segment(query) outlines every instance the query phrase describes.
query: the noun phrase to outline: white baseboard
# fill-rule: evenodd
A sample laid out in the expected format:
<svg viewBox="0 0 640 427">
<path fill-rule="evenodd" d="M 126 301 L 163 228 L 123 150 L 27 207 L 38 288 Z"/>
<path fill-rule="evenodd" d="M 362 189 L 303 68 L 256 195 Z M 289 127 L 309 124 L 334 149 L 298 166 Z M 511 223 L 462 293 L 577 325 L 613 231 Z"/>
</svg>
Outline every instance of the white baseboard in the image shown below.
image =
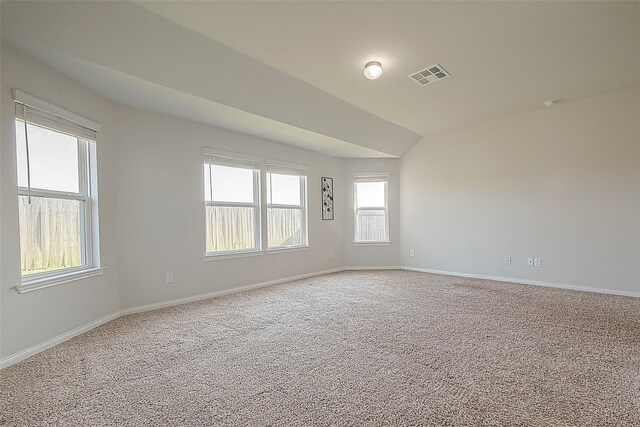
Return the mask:
<svg viewBox="0 0 640 427">
<path fill-rule="evenodd" d="M 0 360 L 0 370 L 24 360 L 36 354 L 41 352 L 110 321 L 125 315 L 193 302 L 221 296 L 279 284 L 343 271 L 343 267 L 333 269 L 299 275 L 228 289 L 152 304 L 124 309 L 100 318 L 36 345 L 8 356 Z"/>
<path fill-rule="evenodd" d="M 116 312 L 102 317 L 86 324 L 78 327 L 68 332 L 62 334 L 36 345 L 8 356 L 0 360 L 0 369 L 4 368 L 24 360 L 34 355 L 57 345 L 74 337 L 84 333 L 101 325 L 119 317 L 120 313 Z"/>
<path fill-rule="evenodd" d="M 514 278 L 510 278 L 482 275 L 447 271 L 412 267 L 405 266 L 401 268 L 404 270 L 429 273 L 452 276 L 481 279 L 519 284 L 539 286 L 579 291 L 622 296 L 626 296 L 640 298 L 640 293 L 607 289 L 603 288 L 596 288 L 580 286 L 552 283 L 548 282 Z"/>
<path fill-rule="evenodd" d="M 120 316 L 137 313 L 173 306 L 194 302 L 230 294 L 242 292 L 250 290 L 274 285 L 318 276 L 343 271 L 344 268 L 333 269 L 299 275 L 243 286 L 186 297 L 137 307 L 127 308 L 120 311 Z"/>
<path fill-rule="evenodd" d="M 472 274 L 403 266 L 349 266 L 294 276 L 228 289 L 177 299 L 141 306 L 129 308 L 107 315 L 36 345 L 8 356 L 0 360 L 0 369 L 10 366 L 101 325 L 124 315 L 143 312 L 166 307 L 178 305 L 274 285 L 344 271 L 387 270 L 404 270 L 462 277 L 481 279 L 519 284 L 533 285 L 622 296 L 627 296 L 640 298 L 640 293 L 559 284 L 537 281 Z"/>
</svg>

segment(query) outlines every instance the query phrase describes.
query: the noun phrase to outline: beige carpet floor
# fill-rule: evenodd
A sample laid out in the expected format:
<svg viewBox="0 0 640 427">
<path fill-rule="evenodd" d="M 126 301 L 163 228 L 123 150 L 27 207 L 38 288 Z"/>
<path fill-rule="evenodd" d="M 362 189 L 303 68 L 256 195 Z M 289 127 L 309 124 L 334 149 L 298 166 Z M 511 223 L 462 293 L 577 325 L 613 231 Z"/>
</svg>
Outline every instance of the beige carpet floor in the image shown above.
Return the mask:
<svg viewBox="0 0 640 427">
<path fill-rule="evenodd" d="M 401 271 L 372 271 L 339 273 L 120 318 L 0 372 L 0 426 L 380 426 L 640 426 L 640 299 Z"/>
</svg>

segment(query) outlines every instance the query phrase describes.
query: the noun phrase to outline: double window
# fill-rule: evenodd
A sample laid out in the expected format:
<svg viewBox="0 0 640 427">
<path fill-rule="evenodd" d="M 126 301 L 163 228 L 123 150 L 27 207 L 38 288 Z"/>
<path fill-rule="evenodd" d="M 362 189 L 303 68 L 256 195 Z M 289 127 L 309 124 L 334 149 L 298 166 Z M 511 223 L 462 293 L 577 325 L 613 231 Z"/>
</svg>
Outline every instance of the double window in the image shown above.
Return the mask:
<svg viewBox="0 0 640 427">
<path fill-rule="evenodd" d="M 18 287 L 19 291 L 50 284 L 57 278 L 85 272 L 98 266 L 97 241 L 97 221 L 95 159 L 95 142 L 98 125 L 74 114 L 18 91 L 14 91 L 16 112 L 15 122 L 17 163 L 18 201 L 22 282 Z"/>
<path fill-rule="evenodd" d="M 389 237 L 388 192 L 388 175 L 355 175 L 354 180 L 354 229 L 355 233 L 354 240 L 355 243 L 389 243 Z"/>
<path fill-rule="evenodd" d="M 245 253 L 260 253 L 264 250 L 290 249 L 307 246 L 307 220 L 306 173 L 303 167 L 280 164 L 237 154 L 213 150 L 206 150 L 204 166 L 204 182 L 206 218 L 206 255 L 210 256 L 231 255 Z"/>
</svg>

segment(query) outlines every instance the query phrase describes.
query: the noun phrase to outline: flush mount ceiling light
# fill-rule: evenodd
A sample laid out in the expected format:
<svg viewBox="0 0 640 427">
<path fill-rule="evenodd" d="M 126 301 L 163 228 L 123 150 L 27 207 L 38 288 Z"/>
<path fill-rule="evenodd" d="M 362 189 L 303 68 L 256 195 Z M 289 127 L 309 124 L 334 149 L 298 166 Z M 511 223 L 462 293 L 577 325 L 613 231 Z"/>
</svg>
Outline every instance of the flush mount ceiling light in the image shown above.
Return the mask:
<svg viewBox="0 0 640 427">
<path fill-rule="evenodd" d="M 364 70 L 364 74 L 366 78 L 371 80 L 379 78 L 381 75 L 383 70 L 382 69 L 381 63 L 377 61 L 369 61 L 365 66 Z"/>
<path fill-rule="evenodd" d="M 545 107 L 551 107 L 558 103 L 558 100 L 554 99 L 550 99 L 552 100 L 549 100 L 544 103 Z"/>
</svg>

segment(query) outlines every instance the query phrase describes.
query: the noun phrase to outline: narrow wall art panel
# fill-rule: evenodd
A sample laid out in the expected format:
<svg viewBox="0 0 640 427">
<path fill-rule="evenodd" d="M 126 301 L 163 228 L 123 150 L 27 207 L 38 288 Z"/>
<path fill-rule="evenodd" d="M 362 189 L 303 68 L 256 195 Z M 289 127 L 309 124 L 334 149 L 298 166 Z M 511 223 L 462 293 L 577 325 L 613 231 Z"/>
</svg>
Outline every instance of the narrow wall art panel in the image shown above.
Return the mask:
<svg viewBox="0 0 640 427">
<path fill-rule="evenodd" d="M 334 220 L 334 207 L 333 178 L 327 177 L 321 177 L 322 195 L 322 220 Z"/>
</svg>

